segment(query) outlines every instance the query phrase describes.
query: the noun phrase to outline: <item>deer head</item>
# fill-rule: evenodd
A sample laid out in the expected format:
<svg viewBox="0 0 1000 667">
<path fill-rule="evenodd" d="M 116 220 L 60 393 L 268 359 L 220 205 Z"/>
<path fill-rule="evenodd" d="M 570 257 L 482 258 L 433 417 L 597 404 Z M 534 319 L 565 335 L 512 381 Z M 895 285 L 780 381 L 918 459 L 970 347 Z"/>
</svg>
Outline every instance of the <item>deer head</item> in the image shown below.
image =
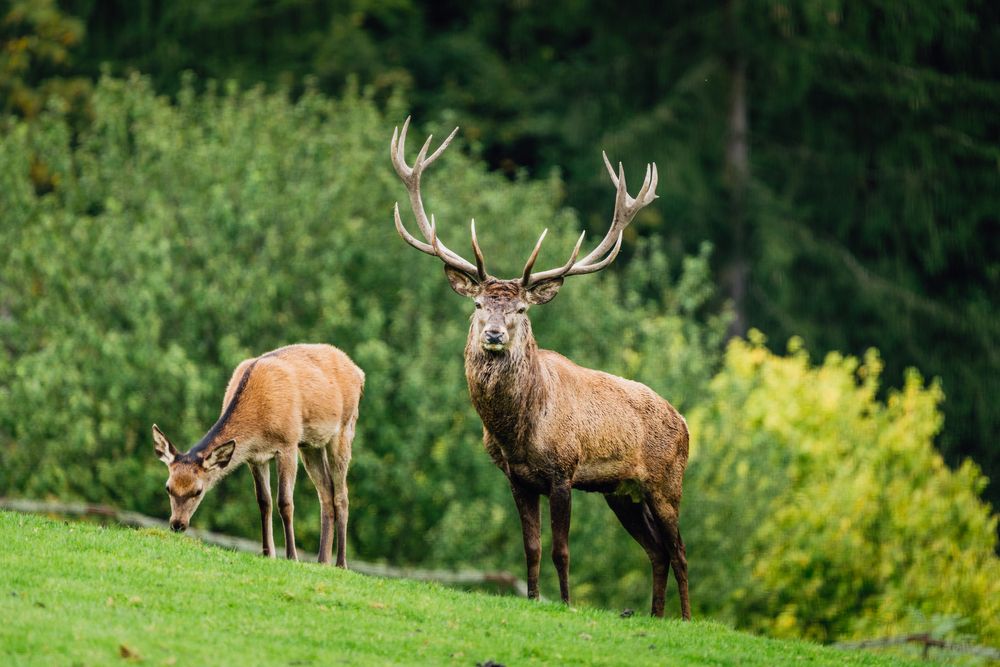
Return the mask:
<svg viewBox="0 0 1000 667">
<path fill-rule="evenodd" d="M 158 458 L 168 466 L 169 474 L 166 487 L 170 499 L 171 509 L 170 528 L 176 532 L 181 532 L 187 529 L 191 518 L 208 491 L 222 478 L 224 469 L 230 464 L 236 445 L 234 440 L 214 443 L 196 452 L 181 453 L 169 440 L 155 424 L 152 427 L 155 450 Z"/>
<path fill-rule="evenodd" d="M 616 190 L 615 210 L 610 228 L 598 246 L 583 258 L 577 260 L 586 232 L 581 234 L 567 262 L 561 267 L 534 273 L 533 268 L 547 231 L 542 232 L 519 278 L 505 280 L 490 276 L 477 239 L 474 218 L 471 223 L 471 240 L 475 260 L 473 264 L 445 246 L 438 237 L 435 217 L 426 215 L 420 192 L 420 179 L 425 169 L 442 154 L 457 133 L 457 127 L 435 152 L 427 156 L 433 136 L 428 137 L 411 167 L 405 161 L 405 142 L 410 120 L 408 116 L 402 127 L 394 130 L 390 148 L 392 162 L 397 173 L 407 188 L 412 209 L 424 241 L 419 240 L 407 231 L 401 220 L 398 203 L 393 207 L 396 231 L 411 246 L 444 262 L 446 275 L 454 291 L 475 301 L 470 340 L 478 341 L 481 350 L 487 353 L 502 354 L 516 347 L 531 335 L 527 312 L 529 306 L 547 303 L 556 296 L 566 277 L 597 272 L 609 265 L 619 254 L 624 229 L 639 211 L 658 197 L 655 193 L 658 177 L 656 163 L 648 164 L 643 184 L 635 199 L 628 195 L 623 167 L 619 162 L 617 175 L 606 155 L 601 153 Z"/>
</svg>

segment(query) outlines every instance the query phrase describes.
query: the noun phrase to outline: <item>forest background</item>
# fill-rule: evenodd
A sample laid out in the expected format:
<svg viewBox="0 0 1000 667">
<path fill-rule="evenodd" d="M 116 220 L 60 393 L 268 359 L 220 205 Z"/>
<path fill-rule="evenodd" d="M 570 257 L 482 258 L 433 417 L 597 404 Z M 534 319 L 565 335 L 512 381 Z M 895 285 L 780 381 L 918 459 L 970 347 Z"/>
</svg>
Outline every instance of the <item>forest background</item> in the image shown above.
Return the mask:
<svg viewBox="0 0 1000 667">
<path fill-rule="evenodd" d="M 827 640 L 931 625 L 991 643 L 1000 642 L 995 507 L 1000 499 L 1000 423 L 997 295 L 1000 290 L 1000 6 L 985 1 L 613 2 L 394 2 L 6 0 L 0 3 L 0 337 L 0 494 L 97 500 L 159 515 L 166 511 L 162 466 L 153 458 L 147 429 L 155 420 L 177 440 L 193 442 L 213 422 L 229 371 L 241 358 L 296 340 L 328 340 L 347 350 L 370 375 L 352 473 L 351 554 L 403 564 L 521 569 L 518 522 L 505 484 L 482 450 L 460 367 L 468 306 L 450 292 L 437 266 L 395 238 L 390 208 L 403 189 L 387 164 L 390 129 L 412 112 L 421 134 L 462 127 L 459 141 L 427 178 L 428 200 L 451 247 L 464 244 L 468 218 L 476 216 L 488 258 L 513 276 L 543 226 L 552 230 L 541 262 L 560 263 L 580 228 L 598 237 L 608 224 L 613 194 L 599 157 L 603 148 L 639 184 L 646 160 L 660 165 L 660 199 L 633 222 L 614 272 L 570 281 L 556 301 L 533 314 L 540 343 L 580 362 L 646 382 L 687 413 L 694 435 L 682 523 L 689 546 L 694 609 L 759 631 Z M 649 576 L 642 556 L 596 498 L 578 498 L 573 527 L 575 593 L 582 604 L 645 606 Z M 202 525 L 251 536 L 256 531 L 250 477 L 235 474 L 201 510 Z M 304 518 L 316 503 L 300 484 Z M 299 520 L 307 547 L 317 527 Z"/>
</svg>

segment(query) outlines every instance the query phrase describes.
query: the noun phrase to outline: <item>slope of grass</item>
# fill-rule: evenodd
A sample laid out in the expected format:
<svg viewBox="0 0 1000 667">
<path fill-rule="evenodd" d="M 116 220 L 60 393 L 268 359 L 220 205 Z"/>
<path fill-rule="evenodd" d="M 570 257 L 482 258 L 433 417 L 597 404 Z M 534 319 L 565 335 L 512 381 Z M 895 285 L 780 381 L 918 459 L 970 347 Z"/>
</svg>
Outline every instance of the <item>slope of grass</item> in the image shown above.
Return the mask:
<svg viewBox="0 0 1000 667">
<path fill-rule="evenodd" d="M 624 619 L 610 611 L 570 609 L 558 604 L 464 592 L 422 583 L 380 579 L 311 564 L 267 559 L 205 546 L 190 539 L 158 531 L 143 531 L 64 522 L 0 511 L 0 664 L 84 665 L 135 662 L 157 665 L 262 664 L 301 665 L 343 664 L 366 665 L 472 665 L 490 660 L 508 665 L 541 664 L 613 665 L 711 664 L 773 665 L 805 662 L 812 665 L 903 665 L 889 656 L 842 652 L 806 643 L 771 640 L 740 633 L 711 622 L 663 621 L 640 616 Z"/>
</svg>

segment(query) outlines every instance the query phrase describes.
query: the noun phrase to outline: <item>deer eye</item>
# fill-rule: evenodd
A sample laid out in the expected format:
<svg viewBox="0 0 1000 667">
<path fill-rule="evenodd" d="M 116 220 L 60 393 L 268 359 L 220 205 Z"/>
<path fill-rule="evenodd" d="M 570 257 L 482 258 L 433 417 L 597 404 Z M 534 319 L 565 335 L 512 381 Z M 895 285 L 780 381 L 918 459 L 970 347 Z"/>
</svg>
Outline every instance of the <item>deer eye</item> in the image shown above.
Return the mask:
<svg viewBox="0 0 1000 667">
<path fill-rule="evenodd" d="M 475 302 L 475 307 L 476 309 L 480 309 L 482 308 L 482 304 L 478 302 Z"/>
<path fill-rule="evenodd" d="M 527 309 L 527 307 L 523 305 L 521 306 L 520 306 L 516 309 L 516 313 L 521 314 L 525 313 Z"/>
</svg>

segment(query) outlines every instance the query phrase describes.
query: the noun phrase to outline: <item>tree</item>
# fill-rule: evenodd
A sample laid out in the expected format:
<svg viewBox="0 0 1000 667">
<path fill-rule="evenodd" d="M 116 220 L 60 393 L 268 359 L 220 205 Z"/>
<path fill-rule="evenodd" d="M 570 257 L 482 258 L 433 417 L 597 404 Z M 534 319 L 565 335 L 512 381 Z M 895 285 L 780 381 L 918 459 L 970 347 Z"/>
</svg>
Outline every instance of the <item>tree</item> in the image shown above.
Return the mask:
<svg viewBox="0 0 1000 667">
<path fill-rule="evenodd" d="M 78 46 L 84 36 L 84 26 L 81 20 L 60 10 L 54 0 L 8 0 L 0 4 L 0 111 L 7 113 L 14 112 L 27 117 L 36 116 L 51 98 L 77 103 L 90 90 L 87 80 L 77 77 L 63 78 L 71 69 L 70 55 L 73 48 Z"/>
</svg>

